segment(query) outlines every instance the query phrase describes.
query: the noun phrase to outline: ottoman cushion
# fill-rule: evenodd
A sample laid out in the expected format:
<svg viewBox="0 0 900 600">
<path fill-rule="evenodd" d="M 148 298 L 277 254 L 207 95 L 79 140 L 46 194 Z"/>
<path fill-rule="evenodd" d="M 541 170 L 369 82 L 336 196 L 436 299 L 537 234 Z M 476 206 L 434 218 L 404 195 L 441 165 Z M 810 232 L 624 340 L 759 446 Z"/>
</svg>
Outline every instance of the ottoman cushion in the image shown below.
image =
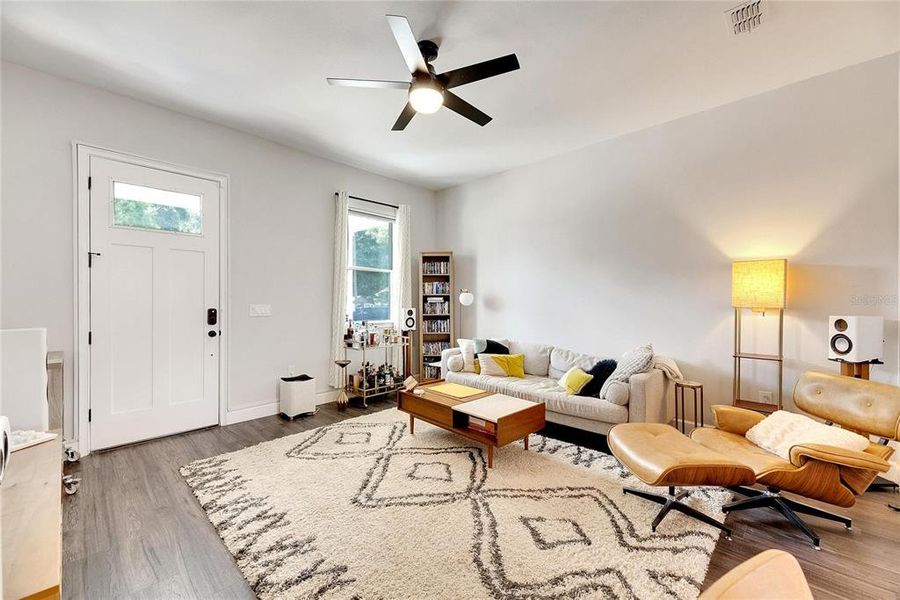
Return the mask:
<svg viewBox="0 0 900 600">
<path fill-rule="evenodd" d="M 609 447 L 616 458 L 646 484 L 653 486 L 722 486 L 752 485 L 755 481 L 754 471 L 748 466 L 731 459 L 692 440 L 670 425 L 655 423 L 622 423 L 613 427 L 608 434 Z"/>
</svg>

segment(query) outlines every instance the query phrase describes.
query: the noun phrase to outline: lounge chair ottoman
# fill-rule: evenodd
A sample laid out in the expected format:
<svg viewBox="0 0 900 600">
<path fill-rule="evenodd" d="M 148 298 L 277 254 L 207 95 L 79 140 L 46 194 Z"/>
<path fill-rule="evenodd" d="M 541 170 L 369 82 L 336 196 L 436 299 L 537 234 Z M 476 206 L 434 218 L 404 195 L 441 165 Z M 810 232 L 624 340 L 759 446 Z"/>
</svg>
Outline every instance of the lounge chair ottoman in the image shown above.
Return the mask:
<svg viewBox="0 0 900 600">
<path fill-rule="evenodd" d="M 723 487 L 751 485 L 755 482 L 755 475 L 750 467 L 731 459 L 692 440 L 673 427 L 663 423 L 621 423 L 613 427 L 608 434 L 608 443 L 613 455 L 637 477 L 647 485 L 668 487 L 668 494 L 659 494 L 625 486 L 622 491 L 664 505 L 654 520 L 651 527 L 654 532 L 661 521 L 672 509 L 721 529 L 730 540 L 731 529 L 713 518 L 683 503 L 682 499 L 689 495 L 690 490 L 682 490 L 676 494 L 676 487 L 712 486 Z"/>
</svg>

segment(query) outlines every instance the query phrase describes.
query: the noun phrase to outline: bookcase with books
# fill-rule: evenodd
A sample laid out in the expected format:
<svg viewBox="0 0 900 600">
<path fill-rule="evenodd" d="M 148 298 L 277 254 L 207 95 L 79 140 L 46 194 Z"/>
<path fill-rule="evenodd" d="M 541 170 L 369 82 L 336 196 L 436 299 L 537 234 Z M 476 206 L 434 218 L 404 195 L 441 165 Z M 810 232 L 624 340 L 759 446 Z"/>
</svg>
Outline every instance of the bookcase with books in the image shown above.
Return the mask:
<svg viewBox="0 0 900 600">
<path fill-rule="evenodd" d="M 421 252 L 420 257 L 419 314 L 420 312 L 419 347 L 420 373 L 423 380 L 440 378 L 440 360 L 442 351 L 455 345 L 455 304 L 453 300 L 454 287 L 453 274 L 453 256 L 451 251 L 444 252 Z"/>
</svg>

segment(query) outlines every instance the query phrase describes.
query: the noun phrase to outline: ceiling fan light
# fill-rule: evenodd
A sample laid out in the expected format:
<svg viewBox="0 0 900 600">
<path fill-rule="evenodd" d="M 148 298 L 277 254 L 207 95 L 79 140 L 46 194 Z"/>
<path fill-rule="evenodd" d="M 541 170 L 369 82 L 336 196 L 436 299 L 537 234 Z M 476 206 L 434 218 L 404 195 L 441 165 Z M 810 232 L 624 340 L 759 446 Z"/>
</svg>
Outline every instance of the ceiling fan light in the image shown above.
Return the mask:
<svg viewBox="0 0 900 600">
<path fill-rule="evenodd" d="M 429 85 L 424 85 L 415 87 L 410 90 L 409 97 L 409 101 L 411 105 L 417 113 L 428 114 L 432 114 L 439 110 L 443 103 L 443 95 L 441 91 Z"/>
</svg>

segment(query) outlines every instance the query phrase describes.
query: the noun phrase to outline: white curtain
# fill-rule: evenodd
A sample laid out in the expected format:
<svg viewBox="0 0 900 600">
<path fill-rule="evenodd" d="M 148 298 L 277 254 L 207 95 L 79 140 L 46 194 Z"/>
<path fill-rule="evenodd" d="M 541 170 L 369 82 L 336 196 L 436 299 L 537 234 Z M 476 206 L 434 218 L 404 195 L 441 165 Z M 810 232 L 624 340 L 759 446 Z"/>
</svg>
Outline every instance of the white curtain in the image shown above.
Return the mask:
<svg viewBox="0 0 900 600">
<path fill-rule="evenodd" d="M 411 211 L 409 205 L 399 205 L 397 212 L 396 220 L 397 234 L 397 258 L 398 262 L 397 283 L 399 306 L 396 307 L 398 327 L 401 322 L 401 312 L 403 308 L 412 307 L 412 273 L 410 227 Z"/>
<path fill-rule="evenodd" d="M 329 374 L 329 383 L 332 387 L 339 388 L 343 385 L 342 376 L 342 371 L 333 361 L 343 358 L 343 336 L 347 308 L 348 248 L 348 208 L 349 196 L 347 191 L 339 191 L 335 197 L 334 257 L 331 358 Z"/>
</svg>

